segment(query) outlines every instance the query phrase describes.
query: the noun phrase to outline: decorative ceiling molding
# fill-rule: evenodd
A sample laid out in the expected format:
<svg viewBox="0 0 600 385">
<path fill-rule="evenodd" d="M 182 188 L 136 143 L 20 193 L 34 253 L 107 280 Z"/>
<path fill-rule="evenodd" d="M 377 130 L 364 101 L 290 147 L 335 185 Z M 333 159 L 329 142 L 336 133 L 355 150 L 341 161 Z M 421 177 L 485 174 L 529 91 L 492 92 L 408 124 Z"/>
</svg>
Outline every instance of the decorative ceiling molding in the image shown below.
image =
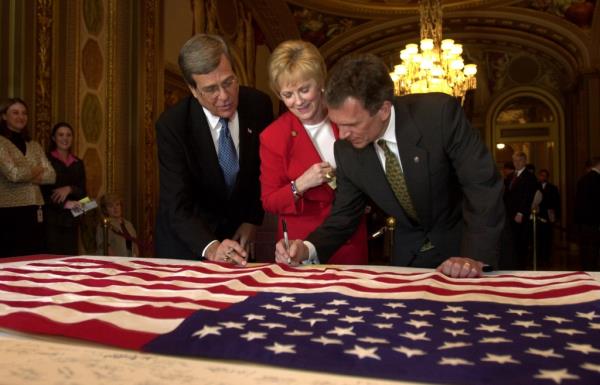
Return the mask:
<svg viewBox="0 0 600 385">
<path fill-rule="evenodd" d="M 360 18 L 382 18 L 389 19 L 390 17 L 410 15 L 418 13 L 418 2 L 415 0 L 387 0 L 384 2 L 364 0 L 287 0 L 288 3 L 308 8 L 341 16 Z M 505 6 L 523 2 L 518 0 L 442 0 L 443 11 L 479 7 L 485 6 L 486 8 L 498 6 Z"/>
<path fill-rule="evenodd" d="M 244 3 L 251 12 L 258 26 L 263 32 L 265 36 L 267 46 L 272 50 L 280 43 L 286 40 L 293 39 L 299 39 L 300 35 L 294 19 L 285 1 L 281 0 L 243 0 Z"/>
</svg>

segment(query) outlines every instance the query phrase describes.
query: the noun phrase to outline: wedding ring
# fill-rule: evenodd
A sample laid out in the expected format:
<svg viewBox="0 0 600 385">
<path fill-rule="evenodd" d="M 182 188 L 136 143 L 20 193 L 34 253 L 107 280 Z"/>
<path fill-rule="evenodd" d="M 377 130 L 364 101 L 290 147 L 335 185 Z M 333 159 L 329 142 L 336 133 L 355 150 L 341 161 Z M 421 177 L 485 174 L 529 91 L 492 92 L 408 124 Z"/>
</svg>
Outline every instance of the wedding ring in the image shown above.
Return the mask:
<svg viewBox="0 0 600 385">
<path fill-rule="evenodd" d="M 333 175 L 329 172 L 328 172 L 325 174 L 325 178 L 328 180 L 326 181 L 331 181 L 333 179 Z"/>
</svg>

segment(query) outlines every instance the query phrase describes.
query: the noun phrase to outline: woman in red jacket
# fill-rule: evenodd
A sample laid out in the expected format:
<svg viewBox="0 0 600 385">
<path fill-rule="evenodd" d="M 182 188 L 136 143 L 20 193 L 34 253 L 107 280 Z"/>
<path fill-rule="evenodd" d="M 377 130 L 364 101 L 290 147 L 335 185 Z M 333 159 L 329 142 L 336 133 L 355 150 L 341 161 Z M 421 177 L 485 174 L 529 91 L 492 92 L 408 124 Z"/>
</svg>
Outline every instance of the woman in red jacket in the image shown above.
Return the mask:
<svg viewBox="0 0 600 385">
<path fill-rule="evenodd" d="M 329 214 L 335 195 L 335 173 L 334 142 L 339 136 L 337 127 L 327 118 L 327 112 L 322 95 L 326 72 L 325 63 L 317 48 L 308 42 L 294 40 L 281 43 L 273 52 L 269 62 L 269 72 L 270 86 L 290 111 L 283 114 L 260 134 L 261 179 L 261 192 L 264 209 L 286 220 L 290 239 L 303 239 L 321 224 Z M 328 261 L 320 261 L 332 264 L 366 264 L 368 260 L 367 235 L 364 217 L 357 231 Z M 279 220 L 278 237 L 282 238 L 282 226 Z"/>
</svg>

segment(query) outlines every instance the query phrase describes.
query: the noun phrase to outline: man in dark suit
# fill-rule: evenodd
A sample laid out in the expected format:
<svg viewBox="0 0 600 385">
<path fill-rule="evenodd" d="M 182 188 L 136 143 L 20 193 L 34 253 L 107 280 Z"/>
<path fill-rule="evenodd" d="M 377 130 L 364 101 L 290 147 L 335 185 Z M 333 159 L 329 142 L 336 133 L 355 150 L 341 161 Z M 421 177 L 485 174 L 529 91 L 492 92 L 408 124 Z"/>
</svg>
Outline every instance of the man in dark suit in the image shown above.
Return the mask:
<svg viewBox="0 0 600 385">
<path fill-rule="evenodd" d="M 506 258 L 500 262 L 501 269 L 516 269 L 520 270 L 525 269 L 530 261 L 529 247 L 531 236 L 531 222 L 530 218 L 532 205 L 538 186 L 537 180 L 534 174 L 527 169 L 527 157 L 525 153 L 518 151 L 512 155 L 515 171 L 504 194 L 504 199 L 507 217 L 514 246 L 514 251 L 513 255 L 502 256 Z"/>
<path fill-rule="evenodd" d="M 557 186 L 549 182 L 549 171 L 545 169 L 541 169 L 538 173 L 538 189 L 541 193 L 542 199 L 537 208 L 537 250 L 537 255 L 541 263 L 547 265 L 550 261 L 552 252 L 553 230 L 554 225 L 560 218 L 560 194 Z"/>
<path fill-rule="evenodd" d="M 371 54 L 344 58 L 333 70 L 325 91 L 330 119 L 339 126 L 340 136 L 334 147 L 338 188 L 330 215 L 320 227 L 308 236 L 306 241 L 294 240 L 287 251 L 281 240 L 276 246 L 276 261 L 294 264 L 317 259 L 323 263 L 350 236 L 358 224 L 368 197 L 396 221 L 392 262 L 399 266 L 434 267 L 452 277 L 474 277 L 480 275 L 484 264 L 496 265 L 499 235 L 505 220 L 502 199 L 503 184 L 491 155 L 467 121 L 457 100 L 445 94 L 410 95 L 394 99 L 392 82 L 382 61 Z"/>
<path fill-rule="evenodd" d="M 584 176 L 580 178 L 577 184 L 575 207 L 575 221 L 579 226 L 579 244 L 583 270 L 600 270 L 600 157 L 594 157 L 591 162 L 591 168 Z"/>
<path fill-rule="evenodd" d="M 256 233 L 256 227 L 262 223 L 264 213 L 260 200 L 259 171 L 259 134 L 272 120 L 272 105 L 268 96 L 256 90 L 239 85 L 238 79 L 233 71 L 229 51 L 222 37 L 200 33 L 187 41 L 180 51 L 179 64 L 184 78 L 192 94 L 161 115 L 156 124 L 160 179 L 160 199 L 156 225 L 156 257 L 192 259 L 203 257 L 211 260 L 246 264 L 247 250 Z"/>
</svg>

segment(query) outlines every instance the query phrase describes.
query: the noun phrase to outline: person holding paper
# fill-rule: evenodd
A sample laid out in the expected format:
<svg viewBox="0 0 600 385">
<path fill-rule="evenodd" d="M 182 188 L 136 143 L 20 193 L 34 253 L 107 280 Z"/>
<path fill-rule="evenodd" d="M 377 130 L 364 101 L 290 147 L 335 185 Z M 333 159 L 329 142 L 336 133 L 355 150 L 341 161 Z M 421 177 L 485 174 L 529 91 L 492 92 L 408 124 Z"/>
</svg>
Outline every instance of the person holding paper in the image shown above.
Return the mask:
<svg viewBox="0 0 600 385">
<path fill-rule="evenodd" d="M 27 127 L 28 119 L 28 111 L 27 104 L 21 98 L 11 98 L 0 106 L 0 257 L 5 257 L 35 254 L 43 252 L 44 234 L 43 224 L 44 220 L 43 209 L 44 202 L 39 185 L 54 183 L 56 175 L 43 150 L 39 143 L 30 138 Z"/>
<path fill-rule="evenodd" d="M 338 127 L 328 119 L 323 97 L 323 89 L 326 73 L 325 63 L 317 48 L 310 43 L 298 39 L 281 43 L 273 52 L 269 62 L 269 77 L 271 87 L 289 110 L 264 130 L 260 137 L 261 177 L 261 196 L 265 210 L 276 214 L 287 223 L 288 234 L 291 239 L 304 238 L 319 226 L 328 215 L 335 197 L 335 170 L 336 162 L 333 152 L 333 146 L 339 135 Z M 327 261 L 331 264 L 366 264 L 368 260 L 366 222 L 363 216 L 358 227 L 350 239 L 341 246 Z M 282 237 L 282 226 L 278 226 L 278 238 Z"/>
<path fill-rule="evenodd" d="M 86 196 L 86 177 L 83 161 L 73 154 L 72 149 L 74 131 L 71 125 L 65 122 L 59 122 L 52 128 L 49 147 L 48 158 L 56 173 L 56 183 L 41 187 L 45 202 L 44 211 L 46 218 L 45 226 L 46 234 L 46 251 L 51 254 L 72 255 L 78 255 L 78 237 L 79 219 L 74 216 L 71 211 L 75 207 L 80 207 L 79 201 Z"/>
<path fill-rule="evenodd" d="M 352 234 L 359 225 L 369 196 L 383 211 L 396 219 L 392 260 L 393 265 L 434 268 L 451 277 L 476 277 L 481 275 L 485 265 L 497 266 L 499 240 L 505 217 L 502 197 L 503 183 L 490 153 L 469 123 L 456 99 L 442 93 L 416 94 L 394 97 L 394 86 L 384 62 L 373 54 L 346 56 L 334 67 L 326 85 L 325 95 L 329 117 L 340 129 L 340 139 L 334 145 L 338 186 L 330 216 L 304 240 L 294 239 L 287 250 L 280 240 L 276 246 L 276 261 L 296 265 L 308 260 L 327 262 L 331 256 Z"/>
<path fill-rule="evenodd" d="M 156 123 L 156 139 L 158 151 L 160 193 L 155 232 L 155 257 L 167 258 L 198 259 L 203 257 L 212 261 L 240 264 L 245 264 L 251 242 L 255 239 L 257 226 L 262 224 L 264 213 L 260 200 L 259 165 L 259 134 L 272 120 L 273 113 L 271 100 L 267 95 L 253 88 L 242 86 L 234 70 L 227 43 L 220 36 L 209 34 L 198 34 L 187 41 L 180 51 L 179 64 L 185 81 L 192 94 L 162 114 Z"/>
</svg>

